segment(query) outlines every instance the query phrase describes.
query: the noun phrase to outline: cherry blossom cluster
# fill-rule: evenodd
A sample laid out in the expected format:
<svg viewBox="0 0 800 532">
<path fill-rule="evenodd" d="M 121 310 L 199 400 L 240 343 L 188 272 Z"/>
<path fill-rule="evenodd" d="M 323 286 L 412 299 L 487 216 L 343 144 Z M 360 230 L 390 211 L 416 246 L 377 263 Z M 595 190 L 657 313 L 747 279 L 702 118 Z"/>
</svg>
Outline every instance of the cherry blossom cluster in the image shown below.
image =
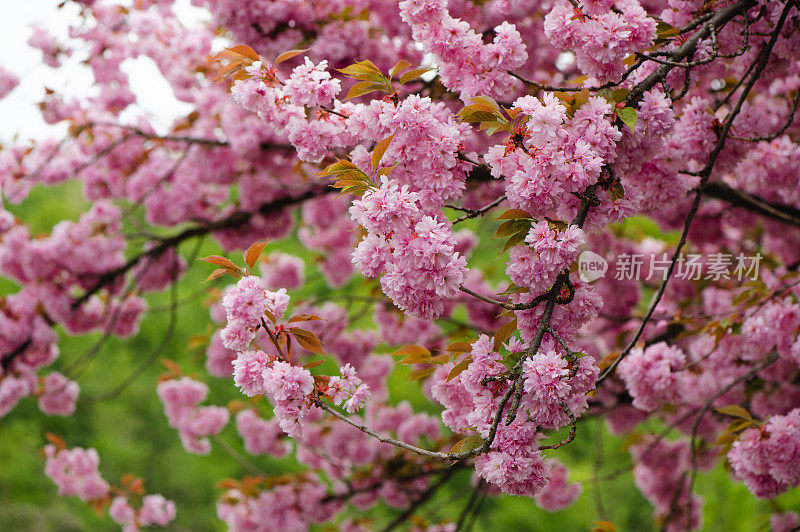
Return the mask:
<svg viewBox="0 0 800 532">
<path fill-rule="evenodd" d="M 256 493 L 243 493 L 239 488 L 226 491 L 217 506 L 217 516 L 233 531 L 256 530 L 265 530 L 267 526 L 282 530 L 307 530 L 312 523 L 324 523 L 334 516 L 340 505 L 337 501 L 325 502 L 328 492 L 324 483 L 315 474 L 294 482 L 278 485 L 268 490 L 262 490 Z"/>
<path fill-rule="evenodd" d="M 376 277 L 383 273 L 381 284 L 384 291 L 398 307 L 425 319 L 435 319 L 443 313 L 445 302 L 456 295 L 467 273 L 466 261 L 455 249 L 456 241 L 449 221 L 422 215 L 418 203 L 419 194 L 409 191 L 407 185 L 401 186 L 384 178 L 380 187 L 369 191 L 360 199 L 355 201 L 350 210 L 352 217 L 369 232 L 353 253 L 353 261 L 366 277 Z"/>
<path fill-rule="evenodd" d="M 176 518 L 176 504 L 159 494 L 144 494 L 140 487 L 128 486 L 129 489 L 112 487 L 103 479 L 98 470 L 99 464 L 99 457 L 96 449 L 70 448 L 63 447 L 59 444 L 48 444 L 44 450 L 46 458 L 45 473 L 58 487 L 58 494 L 64 496 L 76 496 L 85 501 L 97 504 L 99 509 L 107 505 L 109 516 L 127 532 L 138 532 L 141 527 L 157 526 L 165 527 Z M 136 500 L 136 508 L 132 500 Z"/>
<path fill-rule="evenodd" d="M 19 85 L 20 81 L 18 76 L 9 70 L 0 66 L 0 99 L 5 97 Z"/>
<path fill-rule="evenodd" d="M 98 472 L 99 462 L 99 455 L 95 449 L 84 449 L 80 448 L 66 449 L 60 449 L 51 444 L 44 449 L 47 460 L 45 467 L 45 472 L 58 487 L 59 495 L 68 496 L 77 496 L 85 501 L 102 498 L 108 493 L 110 486 Z"/>
<path fill-rule="evenodd" d="M 279 133 L 285 133 L 288 139 L 297 150 L 297 155 L 301 160 L 313 162 L 321 159 L 328 150 L 343 148 L 354 141 L 345 127 L 345 120 L 337 115 L 332 115 L 322 110 L 324 119 L 307 119 L 305 105 L 314 104 L 312 108 L 334 104 L 333 99 L 341 89 L 339 80 L 333 79 L 326 70 L 327 62 L 323 61 L 316 65 L 310 62 L 296 67 L 286 82 L 277 79 L 274 69 L 268 69 L 259 61 L 255 61 L 246 71 L 253 77 L 236 81 L 231 89 L 234 99 L 245 108 L 255 112 L 264 120 L 271 124 Z"/>
<path fill-rule="evenodd" d="M 548 39 L 559 48 L 571 50 L 575 53 L 577 65 L 584 74 L 600 83 L 618 80 L 625 70 L 624 60 L 632 53 L 643 51 L 652 44 L 656 34 L 656 21 L 647 14 L 637 0 L 615 0 L 585 1 L 580 2 L 577 8 L 565 1 L 559 1 L 545 18 L 544 31 Z"/>
<path fill-rule="evenodd" d="M 542 99 L 526 95 L 515 101 L 512 109 L 519 109 L 526 119 L 518 132 L 508 142 L 490 147 L 484 157 L 496 179 L 505 178 L 507 196 L 511 204 L 537 218 L 571 219 L 576 204 L 569 200 L 572 193 L 579 193 L 600 179 L 604 164 L 613 161 L 616 153 L 616 142 L 620 140 L 621 131 L 608 119 L 613 107 L 602 97 L 591 96 L 569 119 L 566 108 L 553 94 L 545 93 Z"/>
<path fill-rule="evenodd" d="M 510 278 L 517 286 L 529 288 L 530 292 L 537 295 L 544 292 L 551 287 L 556 278 L 564 269 L 569 267 L 577 258 L 585 237 L 581 229 L 573 225 L 569 226 L 563 232 L 552 229 L 547 221 L 541 221 L 532 226 L 525 240 L 528 246 L 516 246 L 511 249 L 506 271 Z"/>
<path fill-rule="evenodd" d="M 0 416 L 29 396 L 44 414 L 68 416 L 75 411 L 86 365 L 103 363 L 103 356 L 59 360 L 59 335 L 94 333 L 126 339 L 136 333 L 147 308 L 145 293 L 173 288 L 193 262 L 184 243 L 209 235 L 224 254 L 261 242 L 296 238 L 305 248 L 301 258 L 272 250 L 212 304 L 209 314 L 219 328 L 206 336 L 206 370 L 247 396 L 225 408 L 206 404 L 210 386 L 175 370 L 155 388 L 186 451 L 207 454 L 232 414 L 247 455 L 291 456 L 303 469 L 294 474 L 225 482 L 217 515 L 231 530 L 304 530 L 333 523 L 345 530 L 367 530 L 373 523 L 352 516 L 380 504 L 412 514 L 422 494 L 451 471 L 432 457 L 470 454 L 456 465 L 475 468 L 478 491 L 528 496 L 548 512 L 566 508 L 580 496 L 581 485 L 569 482 L 569 469 L 548 453 L 584 436 L 578 417 L 596 414 L 612 433 L 645 432 L 630 448 L 636 484 L 667 531 L 702 527 L 703 501 L 692 478 L 726 456 L 734 476 L 759 498 L 773 498 L 800 483 L 800 313 L 797 160 L 797 106 L 800 9 L 786 2 L 708 3 L 659 0 L 491 1 L 444 0 L 253 0 L 192 0 L 211 17 L 188 25 L 172 0 L 81 2 L 80 16 L 58 40 L 48 28 L 35 27 L 29 42 L 50 68 L 80 61 L 95 82 L 91 93 L 77 97 L 50 88 L 39 102 L 43 121 L 63 126 L 66 136 L 11 143 L 0 151 L 0 273 L 18 285 L 0 299 Z M 744 285 L 727 276 L 699 283 L 673 275 L 665 289 L 632 279 L 583 281 L 574 268 L 582 249 L 602 255 L 612 272 L 627 253 L 669 258 L 678 240 L 695 254 L 760 254 L 767 257 L 761 275 Z M 96 451 L 49 446 L 45 466 L 61 493 L 102 505 L 125 531 L 172 522 L 176 506 L 166 498 L 108 485 L 99 474 Z M 185 111 L 168 124 L 144 114 L 129 64 L 152 61 Z M 48 229 L 29 211 L 41 189 L 75 182 L 91 206 Z M 386 353 L 399 347 L 423 391 L 443 407 L 441 416 L 418 413 L 388 389 L 396 365 Z M 0 97 L 17 97 L 20 77 L 0 66 Z M 483 237 L 497 215 L 508 239 L 505 250 Z M 797 514 L 774 512 L 770 522 L 776 531 L 797 526 Z M 650 434 L 638 423 L 654 419 L 671 430 L 667 437 Z M 452 530 L 457 525 L 419 522 L 411 530 Z M 656 294 L 642 324 L 643 295 Z M 648 215 L 659 229 L 627 219 Z M 294 296 L 316 289 L 314 303 Z M 331 182 L 346 193 L 334 198 Z"/>
<path fill-rule="evenodd" d="M 138 532 L 139 528 L 151 526 L 166 527 L 176 517 L 176 510 L 174 502 L 166 499 L 160 494 L 150 494 L 142 497 L 141 506 L 137 511 L 124 496 L 118 496 L 113 499 L 108 509 L 109 515 L 114 521 L 122 526 L 123 532 Z"/>
<path fill-rule="evenodd" d="M 592 389 L 599 372 L 591 356 L 568 360 L 554 347 L 549 350 L 543 350 L 525 359 L 522 365 L 523 393 L 516 417 L 512 424 L 501 423 L 496 426 L 497 433 L 490 451 L 476 457 L 476 472 L 489 482 L 498 485 L 504 492 L 532 497 L 544 489 L 550 477 L 550 463 L 539 451 L 538 440 L 544 437 L 539 428 L 556 430 L 567 425 L 588 408 L 586 393 Z M 510 385 L 506 380 L 507 369 L 489 337 L 484 335 L 472 344 L 468 367 L 454 378 L 447 379 L 456 364 L 446 363 L 433 374 L 432 397 L 446 407 L 442 417 L 443 422 L 454 431 L 461 432 L 472 429 L 485 438 L 490 434 L 501 399 Z M 513 339 L 506 348 L 513 353 L 522 351 L 522 343 Z M 555 482 L 564 482 L 563 478 Z"/>
<path fill-rule="evenodd" d="M 276 292 L 266 290 L 261 278 L 254 276 L 248 276 L 239 280 L 235 287 L 227 291 L 223 299 L 223 306 L 226 312 L 227 325 L 220 333 L 225 347 L 234 350 L 244 350 L 255 337 L 257 328 L 261 325 L 267 311 L 277 318 L 282 318 L 289 304 L 289 297 L 284 289 L 280 289 Z"/>
<path fill-rule="evenodd" d="M 772 498 L 785 491 L 800 486 L 800 469 L 797 456 L 800 455 L 800 409 L 795 408 L 785 416 L 772 416 L 762 428 L 750 428 L 744 431 L 732 447 L 727 456 L 736 477 L 742 480 L 754 495 L 760 498 Z"/>
<path fill-rule="evenodd" d="M 244 442 L 245 450 L 250 454 L 254 455 L 267 454 L 278 457 L 286 455 L 290 451 L 291 447 L 288 443 L 282 440 L 283 431 L 277 419 L 263 420 L 253 409 L 246 409 L 236 414 L 236 429 Z"/>
<path fill-rule="evenodd" d="M 528 55 L 520 34 L 512 23 L 505 22 L 492 29 L 493 41 L 486 45 L 482 36 L 471 29 L 468 22 L 451 16 L 447 8 L 448 0 L 405 0 L 400 3 L 400 17 L 411 27 L 414 40 L 421 44 L 427 52 L 431 54 L 438 67 L 442 83 L 451 90 L 459 92 L 464 100 L 480 94 L 501 97 L 514 87 L 514 81 L 506 71 L 519 69 L 528 61 Z"/>
<path fill-rule="evenodd" d="M 651 436 L 631 447 L 630 451 L 637 463 L 634 469 L 634 478 L 637 486 L 645 497 L 653 504 L 656 516 L 670 519 L 665 522 L 665 529 L 673 531 L 697 529 L 702 521 L 702 499 L 695 495 L 689 495 L 688 488 L 689 479 L 687 473 L 690 468 L 690 450 L 686 441 L 678 441 L 657 440 Z M 687 507 L 691 503 L 691 513 L 687 512 Z"/>
<path fill-rule="evenodd" d="M 165 380 L 158 385 L 157 392 L 160 399 L 164 406 L 164 410 L 170 426 L 178 430 L 184 449 L 188 452 L 199 454 L 208 454 L 211 449 L 211 443 L 208 438 L 220 432 L 229 421 L 229 413 L 226 408 L 215 406 L 198 406 L 206 399 L 209 390 L 206 384 L 187 377 Z"/>
<path fill-rule="evenodd" d="M 103 299 L 93 295 L 83 306 L 73 308 L 73 290 L 90 287 L 102 273 L 124 264 L 123 247 L 118 207 L 99 201 L 76 222 L 62 221 L 54 227 L 52 232 L 47 238 L 32 238 L 29 229 L 6 211 L 2 212 L 0 258 L 0 272 L 24 286 L 19 292 L 6 297 L 2 312 L 3 330 L 0 334 L 0 343 L 3 354 L 18 353 L 0 371 L 0 414 L 4 415 L 23 397 L 36 395 L 42 412 L 51 415 L 69 415 L 74 411 L 80 385 L 58 372 L 51 372 L 48 376 L 37 377 L 36 372 L 54 363 L 59 354 L 54 326 L 58 322 L 71 334 L 93 331 L 106 331 L 124 338 L 135 334 L 146 307 L 145 301 L 137 295 L 124 292 L 121 285 L 116 287 L 113 298 Z"/>
</svg>

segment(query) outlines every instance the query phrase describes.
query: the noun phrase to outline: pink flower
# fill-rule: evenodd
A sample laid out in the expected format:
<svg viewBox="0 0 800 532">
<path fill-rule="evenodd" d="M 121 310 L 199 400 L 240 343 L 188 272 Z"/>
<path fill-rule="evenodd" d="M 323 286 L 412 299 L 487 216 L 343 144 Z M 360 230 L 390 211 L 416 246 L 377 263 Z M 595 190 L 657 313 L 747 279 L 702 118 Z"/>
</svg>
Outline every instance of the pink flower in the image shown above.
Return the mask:
<svg viewBox="0 0 800 532">
<path fill-rule="evenodd" d="M 243 351 L 238 353 L 237 357 L 233 363 L 233 368 L 234 384 L 239 387 L 244 394 L 250 397 L 264 394 L 266 390 L 265 385 L 265 373 L 269 364 L 276 358 L 271 355 L 259 350 L 253 351 Z"/>
<path fill-rule="evenodd" d="M 159 494 L 150 494 L 144 496 L 142 500 L 142 506 L 139 512 L 138 521 L 141 526 L 150 526 L 155 525 L 163 527 L 168 525 L 171 521 L 175 519 L 176 513 L 175 503 Z"/>
<path fill-rule="evenodd" d="M 633 405 L 638 408 L 651 411 L 669 403 L 674 404 L 681 402 L 683 395 L 683 382 L 682 375 L 678 372 L 686 363 L 685 355 L 679 348 L 668 346 L 664 341 L 644 349 L 634 348 L 626 358 L 620 363 L 618 373 L 625 382 L 629 392 L 633 398 Z"/>
<path fill-rule="evenodd" d="M 238 321 L 230 321 L 225 328 L 219 331 L 219 335 L 225 348 L 235 351 L 245 350 L 249 345 L 251 341 L 255 338 L 255 330 Z"/>
<path fill-rule="evenodd" d="M 568 468 L 556 460 L 551 460 L 551 475 L 547 484 L 544 489 L 535 496 L 536 503 L 543 509 L 550 512 L 559 511 L 573 504 L 580 495 L 582 491 L 582 486 L 578 483 L 568 483 Z"/>
<path fill-rule="evenodd" d="M 252 410 L 248 409 L 240 412 L 236 417 L 236 429 L 244 441 L 245 449 L 249 454 L 268 454 L 278 457 L 286 455 L 290 449 L 290 445 L 282 439 L 283 431 L 277 419 L 263 420 Z"/>
<path fill-rule="evenodd" d="M 353 413 L 363 408 L 370 396 L 369 386 L 365 383 L 361 383 L 357 388 L 352 394 L 352 395 L 345 403 L 344 408 L 349 413 Z"/>
<path fill-rule="evenodd" d="M 117 523 L 124 526 L 129 526 L 134 525 L 136 514 L 135 510 L 128 502 L 126 497 L 121 495 L 114 497 L 108 511 L 111 518 Z"/>
<path fill-rule="evenodd" d="M 326 71 L 327 61 L 323 60 L 315 66 L 309 58 L 305 56 L 303 64 L 294 68 L 290 77 L 285 83 L 284 92 L 291 100 L 293 104 L 302 106 L 315 107 L 330 105 L 341 89 L 339 79 L 331 79 L 330 73 Z"/>
<path fill-rule="evenodd" d="M 262 280 L 254 275 L 241 278 L 236 284 L 236 288 L 228 292 L 223 298 L 222 303 L 227 313 L 228 322 L 236 321 L 247 327 L 255 327 L 259 325 L 264 313 L 270 306 Z"/>
<path fill-rule="evenodd" d="M 282 361 L 276 361 L 269 367 L 264 370 L 264 386 L 267 392 L 278 401 L 298 401 L 303 399 L 313 390 L 314 382 L 312 375 L 308 370 Z"/>
<path fill-rule="evenodd" d="M 79 391 L 79 387 L 77 383 L 68 379 L 61 374 L 56 372 L 51 372 L 44 380 L 44 390 L 38 401 L 39 408 L 45 413 L 49 415 L 57 415 L 66 416 L 70 415 L 74 412 Z"/>
<path fill-rule="evenodd" d="M 47 457 L 45 468 L 45 473 L 57 484 L 59 495 L 66 496 L 75 495 L 86 501 L 100 499 L 109 491 L 109 484 L 103 480 L 98 471 L 99 457 L 95 449 L 87 449 L 77 448 L 56 450 L 54 446 L 48 445 L 45 450 Z"/>
</svg>

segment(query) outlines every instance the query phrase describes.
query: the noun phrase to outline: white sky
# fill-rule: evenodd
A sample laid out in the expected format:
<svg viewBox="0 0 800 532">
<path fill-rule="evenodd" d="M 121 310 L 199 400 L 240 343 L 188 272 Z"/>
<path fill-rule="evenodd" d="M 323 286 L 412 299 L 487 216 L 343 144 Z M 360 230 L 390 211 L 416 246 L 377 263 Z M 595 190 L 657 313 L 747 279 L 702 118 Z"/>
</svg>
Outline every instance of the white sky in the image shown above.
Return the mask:
<svg viewBox="0 0 800 532">
<path fill-rule="evenodd" d="M 61 9 L 56 8 L 62 0 L 0 0 L 0 65 L 17 74 L 21 79 L 20 85 L 0 102 L 0 144 L 7 144 L 14 141 L 15 135 L 19 139 L 61 137 L 67 128 L 63 125 L 51 126 L 42 121 L 37 105 L 42 99 L 45 87 L 53 88 L 65 96 L 83 96 L 94 93 L 91 85 L 92 77 L 87 68 L 78 63 L 86 57 L 78 54 L 64 60 L 61 68 L 53 69 L 41 62 L 41 52 L 26 45 L 34 24 L 44 26 L 62 42 L 67 39 L 67 26 L 79 19 L 77 6 L 71 2 Z M 147 58 L 125 61 L 121 67 L 129 75 L 131 88 L 138 97 L 138 112 L 143 112 L 155 119 L 154 126 L 163 132 L 174 117 L 187 113 L 188 105 L 175 99 L 168 85 L 152 61 Z M 189 5 L 189 0 L 176 0 L 176 9 L 182 19 L 192 25 L 208 18 L 208 13 Z"/>
</svg>

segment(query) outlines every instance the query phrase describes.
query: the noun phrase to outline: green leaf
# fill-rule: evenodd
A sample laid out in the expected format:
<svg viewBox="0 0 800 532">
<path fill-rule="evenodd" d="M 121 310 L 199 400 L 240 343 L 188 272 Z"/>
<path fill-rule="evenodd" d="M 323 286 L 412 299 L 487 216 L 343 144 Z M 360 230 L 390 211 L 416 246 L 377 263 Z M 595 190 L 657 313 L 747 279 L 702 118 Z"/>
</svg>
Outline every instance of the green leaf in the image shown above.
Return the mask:
<svg viewBox="0 0 800 532">
<path fill-rule="evenodd" d="M 339 71 L 348 76 L 364 81 L 370 81 L 386 85 L 388 81 L 378 68 L 369 60 L 364 60 L 348 66 L 343 69 L 338 69 Z"/>
<path fill-rule="evenodd" d="M 752 415 L 746 410 L 742 407 L 738 405 L 730 405 L 723 407 L 714 409 L 719 413 L 731 416 L 736 417 L 750 421 L 754 421 Z"/>
<path fill-rule="evenodd" d="M 616 201 L 625 197 L 625 193 L 624 188 L 619 180 L 615 180 L 612 185 L 608 192 L 610 197 L 612 201 Z"/>
<path fill-rule="evenodd" d="M 502 108 L 500 106 L 495 100 L 490 97 L 486 96 L 477 96 L 470 99 L 477 104 L 486 106 L 492 109 L 494 113 L 498 116 L 502 118 L 503 116 Z"/>
<path fill-rule="evenodd" d="M 507 237 L 523 231 L 527 234 L 530 229 L 531 224 L 529 219 L 516 218 L 518 219 L 511 219 L 505 222 L 498 227 L 493 236 L 494 239 Z"/>
<path fill-rule="evenodd" d="M 389 71 L 390 79 L 394 77 L 401 72 L 405 70 L 411 66 L 410 62 L 403 60 L 399 60 Z"/>
<path fill-rule="evenodd" d="M 339 159 L 324 169 L 317 175 L 324 176 L 335 176 L 338 178 L 333 185 L 334 188 L 342 189 L 342 194 L 347 193 L 358 193 L 363 194 L 369 187 L 374 186 L 372 179 L 349 160 L 343 159 Z"/>
<path fill-rule="evenodd" d="M 481 436 L 477 434 L 474 434 L 456 442 L 450 450 L 451 453 L 467 452 L 477 448 L 483 444 L 483 440 Z"/>
<path fill-rule="evenodd" d="M 680 34 L 680 29 L 673 26 L 667 23 L 662 20 L 657 18 L 656 35 L 660 38 L 665 38 L 674 36 Z"/>
<path fill-rule="evenodd" d="M 412 70 L 406 72 L 400 77 L 399 82 L 402 84 L 408 83 L 408 82 L 418 78 L 423 74 L 432 70 L 434 70 L 430 68 L 420 68 Z"/>
<path fill-rule="evenodd" d="M 472 105 L 471 108 L 466 108 L 459 112 L 457 116 L 464 122 L 497 122 L 497 117 L 490 111 L 479 109 L 475 109 Z"/>
<path fill-rule="evenodd" d="M 521 287 L 511 284 L 506 290 L 498 295 L 506 295 L 524 293 L 529 293 L 530 289 L 526 287 Z"/>
<path fill-rule="evenodd" d="M 634 130 L 638 117 L 636 111 L 631 107 L 624 107 L 616 110 L 618 116 L 623 123 L 628 126 L 630 130 Z"/>
<path fill-rule="evenodd" d="M 526 229 L 518 232 L 511 236 L 506 242 L 501 253 L 504 253 L 513 247 L 522 243 L 523 243 L 528 233 L 528 229 Z"/>
<path fill-rule="evenodd" d="M 522 357 L 525 354 L 524 351 L 519 351 L 521 352 L 512 353 L 504 357 L 502 361 L 505 367 L 509 370 L 513 369 L 514 367 Z"/>
<path fill-rule="evenodd" d="M 421 368 L 413 371 L 409 376 L 409 381 L 413 381 L 421 379 L 430 375 L 435 371 L 435 367 L 424 367 L 426 368 Z"/>
<path fill-rule="evenodd" d="M 349 100 L 356 97 L 373 92 L 380 91 L 385 91 L 385 86 L 382 84 L 369 81 L 360 81 L 352 86 L 348 92 L 345 101 Z"/>
</svg>

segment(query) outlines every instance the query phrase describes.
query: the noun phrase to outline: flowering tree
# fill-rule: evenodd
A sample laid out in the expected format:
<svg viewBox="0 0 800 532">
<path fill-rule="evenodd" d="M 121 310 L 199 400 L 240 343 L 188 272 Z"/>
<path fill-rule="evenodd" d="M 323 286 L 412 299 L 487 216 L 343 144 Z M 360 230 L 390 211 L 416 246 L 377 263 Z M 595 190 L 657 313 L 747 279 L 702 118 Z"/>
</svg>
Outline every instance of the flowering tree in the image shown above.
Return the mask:
<svg viewBox="0 0 800 532">
<path fill-rule="evenodd" d="M 800 96 L 800 8 L 794 0 L 683 1 L 673 0 L 335 0 L 192 0 L 212 14 L 206 25 L 185 26 L 170 0 L 74 1 L 82 8 L 65 43 L 38 27 L 29 41 L 55 69 L 68 54 L 84 54 L 98 89 L 90 96 L 69 99 L 50 89 L 40 107 L 45 121 L 69 126 L 65 137 L 5 146 L 0 153 L 0 181 L 5 204 L 23 204 L 32 189 L 78 179 L 91 206 L 75 221 L 62 221 L 43 237 L 7 210 L 0 212 L 0 270 L 19 287 L 0 304 L 0 416 L 34 399 L 45 415 L 70 416 L 83 400 L 79 381 L 86 364 L 113 364 L 97 355 L 106 337 L 133 337 L 147 309 L 144 293 L 170 290 L 172 323 L 179 312 L 176 287 L 187 268 L 208 266 L 213 333 L 198 340 L 206 346 L 205 376 L 186 374 L 186 355 L 155 351 L 135 374 L 99 399 L 123 401 L 125 387 L 162 356 L 169 371 L 152 388 L 186 452 L 206 454 L 229 423 L 250 455 L 292 456 L 298 464 L 290 475 L 264 476 L 247 458 L 229 450 L 250 469 L 248 477 L 222 481 L 216 514 L 232 530 L 305 530 L 325 523 L 350 532 L 409 523 L 414 530 L 464 530 L 487 496 L 515 495 L 552 512 L 570 506 L 583 491 L 558 455 L 581 435 L 581 420 L 598 417 L 613 434 L 637 431 L 629 450 L 635 482 L 666 531 L 701 528 L 703 501 L 694 488 L 696 475 L 720 462 L 758 498 L 769 499 L 800 485 L 800 190 L 797 107 Z M 177 506 L 130 474 L 113 486 L 102 478 L 99 454 L 48 434 L 45 471 L 64 496 L 79 496 L 128 530 L 171 523 Z M 161 134 L 136 108 L 123 63 L 139 56 L 152 58 L 177 98 L 193 108 Z M 433 523 L 414 516 L 421 506 L 463 467 L 475 472 L 458 521 Z M 412 380 L 441 415 L 416 412 L 387 383 L 398 371 Z M 91 356 L 59 356 L 59 335 L 102 334 Z M 208 403 L 209 387 L 238 387 L 242 400 L 223 406 Z M 274 248 L 294 237 L 316 256 L 313 265 Z M 381 503 L 398 510 L 387 524 L 360 517 Z M 200 258 L 186 244 L 210 236 L 220 253 Z M 798 515 L 775 510 L 773 530 L 797 527 Z M 15 90 L 15 74 L 1 70 L 0 95 Z M 639 228 L 654 221 L 660 227 L 645 237 Z M 359 314 L 347 313 L 351 302 L 364 304 Z M 614 529 L 598 514 L 598 530 Z"/>
</svg>

